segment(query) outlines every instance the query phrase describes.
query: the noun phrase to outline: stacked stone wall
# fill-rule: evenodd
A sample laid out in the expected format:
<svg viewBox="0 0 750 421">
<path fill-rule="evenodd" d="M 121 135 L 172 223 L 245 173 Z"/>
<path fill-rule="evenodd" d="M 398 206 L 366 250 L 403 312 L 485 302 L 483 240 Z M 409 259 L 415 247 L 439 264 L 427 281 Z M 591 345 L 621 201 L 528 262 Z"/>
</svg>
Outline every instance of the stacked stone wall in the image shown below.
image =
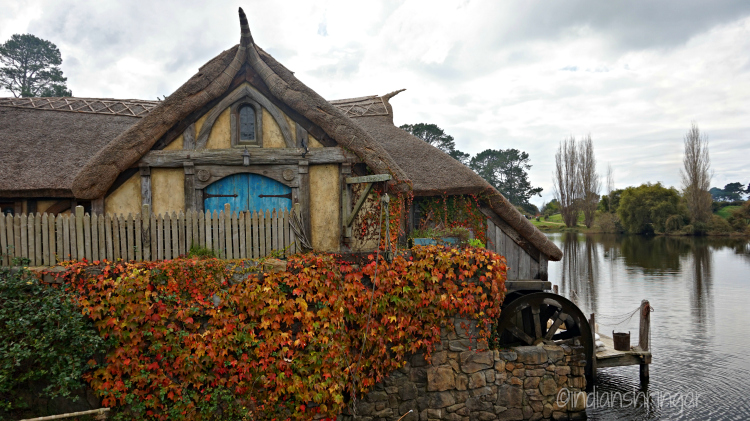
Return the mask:
<svg viewBox="0 0 750 421">
<path fill-rule="evenodd" d="M 354 413 L 342 414 L 339 421 L 419 421 L 446 420 L 455 421 L 526 420 L 553 419 L 560 420 L 585 418 L 585 356 L 582 346 L 546 345 L 518 347 L 500 350 L 490 350 L 480 342 L 453 333 L 446 335 L 429 363 L 422 354 L 413 355 L 405 366 L 393 373 L 353 406 Z"/>
</svg>

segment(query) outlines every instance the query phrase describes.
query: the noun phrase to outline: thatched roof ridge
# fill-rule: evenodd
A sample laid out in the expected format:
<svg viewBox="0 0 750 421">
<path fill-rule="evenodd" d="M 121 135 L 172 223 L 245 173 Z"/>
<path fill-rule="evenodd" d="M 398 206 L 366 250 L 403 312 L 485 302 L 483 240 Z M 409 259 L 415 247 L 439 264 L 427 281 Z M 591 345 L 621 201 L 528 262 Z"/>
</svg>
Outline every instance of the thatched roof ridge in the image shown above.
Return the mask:
<svg viewBox="0 0 750 421">
<path fill-rule="evenodd" d="M 0 106 L 52 110 L 81 113 L 90 113 L 139 117 L 144 117 L 155 107 L 159 104 L 159 101 L 155 101 L 128 99 L 96 98 L 66 97 L 23 97 L 19 98 L 11 97 L 6 98 L 0 98 Z"/>
<path fill-rule="evenodd" d="M 90 160 L 76 178 L 72 187 L 76 197 L 87 199 L 102 197 L 120 173 L 135 164 L 171 128 L 194 112 L 225 93 L 245 62 L 249 64 L 266 85 L 272 95 L 321 128 L 341 146 L 346 147 L 360 157 L 375 173 L 390 173 L 398 181 L 408 181 L 403 172 L 382 147 L 366 132 L 348 118 L 339 110 L 297 79 L 291 72 L 254 44 L 244 13 L 240 7 L 241 39 L 240 44 L 220 54 L 201 68 L 198 73 L 149 113 L 145 118 L 115 139 Z"/>
<path fill-rule="evenodd" d="M 57 110 L 7 106 L 0 106 L 0 148 L 3 152 L 0 156 L 0 165 L 3 175 L 0 179 L 0 197 L 74 197 L 71 188 L 74 179 L 86 162 L 112 140 L 139 121 L 139 117 L 99 113 L 62 112 Z"/>
<path fill-rule="evenodd" d="M 345 100 L 331 101 L 335 106 L 345 108 L 367 101 L 374 104 L 382 102 L 388 114 L 371 116 L 365 115 L 351 117 L 383 146 L 404 171 L 412 183 L 415 196 L 474 194 L 481 195 L 487 198 L 489 207 L 502 219 L 515 229 L 519 234 L 552 260 L 556 261 L 562 259 L 562 251 L 517 210 L 506 198 L 485 180 L 469 168 L 439 149 L 395 126 L 393 120 L 393 109 L 389 101 L 400 90 L 377 98 L 371 96 Z"/>
</svg>

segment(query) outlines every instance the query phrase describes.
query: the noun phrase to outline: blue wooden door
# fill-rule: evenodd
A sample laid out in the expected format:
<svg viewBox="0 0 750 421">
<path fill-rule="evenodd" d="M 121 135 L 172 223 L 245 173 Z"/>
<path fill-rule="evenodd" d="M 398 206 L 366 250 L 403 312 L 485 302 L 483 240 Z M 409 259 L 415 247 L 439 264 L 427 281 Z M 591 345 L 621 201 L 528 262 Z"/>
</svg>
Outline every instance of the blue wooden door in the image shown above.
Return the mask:
<svg viewBox="0 0 750 421">
<path fill-rule="evenodd" d="M 205 188 L 204 209 L 212 212 L 224 210 L 224 204 L 229 203 L 231 211 L 253 211 L 277 209 L 291 209 L 291 188 L 275 180 L 258 174 L 241 173 L 226 177 L 211 184 Z"/>
</svg>

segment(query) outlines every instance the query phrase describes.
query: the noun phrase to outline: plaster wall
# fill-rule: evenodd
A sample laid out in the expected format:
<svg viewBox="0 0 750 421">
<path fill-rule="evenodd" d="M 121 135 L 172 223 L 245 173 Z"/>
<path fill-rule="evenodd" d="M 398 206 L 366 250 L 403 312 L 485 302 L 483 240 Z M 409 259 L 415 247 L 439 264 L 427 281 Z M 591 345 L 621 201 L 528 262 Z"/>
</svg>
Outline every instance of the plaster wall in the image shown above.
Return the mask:
<svg viewBox="0 0 750 421">
<path fill-rule="evenodd" d="M 278 124 L 269 112 L 264 107 L 262 117 L 262 125 L 263 135 L 262 139 L 264 148 L 285 148 L 286 146 L 284 139 Z"/>
<path fill-rule="evenodd" d="M 327 165 L 314 165 L 309 167 L 310 179 L 310 211 L 311 241 L 315 250 L 334 252 L 339 252 L 340 232 L 340 223 L 339 219 L 340 209 L 340 173 L 338 164 L 329 164 Z"/>
<path fill-rule="evenodd" d="M 105 214 L 122 214 L 126 215 L 130 213 L 135 214 L 140 213 L 142 201 L 141 192 L 141 177 L 138 172 L 132 176 L 124 183 L 108 196 L 105 199 Z"/>
<path fill-rule="evenodd" d="M 183 135 L 180 135 L 168 145 L 163 149 L 165 150 L 183 150 L 183 148 L 184 140 Z"/>
<path fill-rule="evenodd" d="M 320 148 L 324 147 L 318 140 L 311 135 L 308 135 L 308 147 L 311 148 Z"/>
<path fill-rule="evenodd" d="M 37 202 L 37 212 L 42 213 L 44 213 L 51 206 L 58 202 L 55 200 L 41 200 Z"/>
<path fill-rule="evenodd" d="M 228 107 L 219 115 L 211 129 L 206 147 L 208 149 L 226 149 L 231 148 L 231 132 L 230 115 L 231 111 Z"/>
<path fill-rule="evenodd" d="M 176 169 L 154 168 L 151 172 L 152 198 L 152 210 L 156 214 L 177 212 L 185 210 L 184 183 L 184 169 L 180 168 Z"/>
</svg>

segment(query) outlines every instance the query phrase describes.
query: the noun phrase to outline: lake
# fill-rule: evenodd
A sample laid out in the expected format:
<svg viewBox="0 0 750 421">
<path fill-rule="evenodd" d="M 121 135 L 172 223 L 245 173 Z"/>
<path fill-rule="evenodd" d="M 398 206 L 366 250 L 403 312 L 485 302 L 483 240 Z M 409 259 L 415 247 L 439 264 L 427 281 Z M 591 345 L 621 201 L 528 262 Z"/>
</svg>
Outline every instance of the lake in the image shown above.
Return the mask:
<svg viewBox="0 0 750 421">
<path fill-rule="evenodd" d="M 585 314 L 596 313 L 600 332 L 611 336 L 612 331 L 631 332 L 631 344 L 637 345 L 639 325 L 638 313 L 628 320 L 628 315 L 640 305 L 642 299 L 648 299 L 655 311 L 651 314 L 651 348 L 653 356 L 648 385 L 641 387 L 638 366 L 599 369 L 597 382 L 590 390 L 588 419 L 647 420 L 657 419 L 750 420 L 750 352 L 750 245 L 747 240 L 699 237 L 654 237 L 555 233 L 548 236 L 564 253 L 564 260 L 549 264 L 549 280 L 559 287 L 560 294 L 575 301 Z"/>
</svg>

